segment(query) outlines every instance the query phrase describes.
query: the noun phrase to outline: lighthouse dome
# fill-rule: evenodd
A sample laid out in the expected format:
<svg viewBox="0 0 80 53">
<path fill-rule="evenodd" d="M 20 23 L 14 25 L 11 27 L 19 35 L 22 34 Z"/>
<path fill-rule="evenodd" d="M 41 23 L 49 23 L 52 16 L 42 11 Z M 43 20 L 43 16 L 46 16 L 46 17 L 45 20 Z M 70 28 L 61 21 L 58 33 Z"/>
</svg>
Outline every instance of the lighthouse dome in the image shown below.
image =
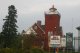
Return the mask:
<svg viewBox="0 0 80 53">
<path fill-rule="evenodd" d="M 49 10 L 44 13 L 47 14 L 56 14 L 60 15 L 60 13 L 56 10 L 58 9 L 54 8 L 54 5 L 53 7 L 49 9 Z"/>
</svg>

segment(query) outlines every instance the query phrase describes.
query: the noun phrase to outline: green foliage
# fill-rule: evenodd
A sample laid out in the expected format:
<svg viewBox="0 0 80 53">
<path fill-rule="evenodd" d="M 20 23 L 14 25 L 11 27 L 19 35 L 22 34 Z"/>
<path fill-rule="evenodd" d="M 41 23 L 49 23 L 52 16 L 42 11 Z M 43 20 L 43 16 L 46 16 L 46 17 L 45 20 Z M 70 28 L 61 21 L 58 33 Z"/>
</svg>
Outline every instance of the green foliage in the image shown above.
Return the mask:
<svg viewBox="0 0 80 53">
<path fill-rule="evenodd" d="M 22 48 L 17 49 L 11 48 L 2 48 L 1 50 L 0 48 L 0 53 L 50 53 L 48 52 L 46 52 L 43 50 L 39 48 L 33 48 L 28 51 L 26 49 L 26 52 L 22 50 Z M 66 52 L 63 52 L 59 51 L 59 53 L 71 53 L 70 51 Z M 80 53 L 80 52 L 72 52 L 73 53 Z M 51 53 L 52 53 L 54 52 L 50 52 Z"/>
<path fill-rule="evenodd" d="M 19 33 L 16 39 L 15 44 L 16 46 L 14 47 L 18 48 L 22 48 L 22 41 L 21 43 L 22 39 L 22 37 Z"/>
<path fill-rule="evenodd" d="M 33 45 L 34 39 L 35 39 L 35 35 L 32 33 L 29 35 L 23 35 L 23 49 L 25 52 L 29 52 Z"/>
<path fill-rule="evenodd" d="M 33 53 L 44 53 L 44 51 L 42 49 L 38 48 L 33 48 L 33 50 L 32 48 L 30 52 Z"/>
<path fill-rule="evenodd" d="M 17 10 L 16 10 L 14 5 L 12 5 L 8 7 L 8 15 L 4 18 L 6 19 L 2 19 L 5 21 L 3 26 L 1 34 L 2 42 L 0 43 L 3 43 L 3 47 L 5 48 L 8 47 L 9 48 L 14 47 L 14 42 L 16 41 L 17 35 L 17 24 L 16 26 L 17 20 L 16 19 L 17 15 L 15 14 L 17 14 Z"/>
<path fill-rule="evenodd" d="M 19 48 L 20 49 L 8 48 L 2 48 L 1 50 L 0 48 L 0 53 L 45 53 L 42 49 L 36 48 L 34 48 L 28 51 L 26 49 L 26 52 Z"/>
<path fill-rule="evenodd" d="M 0 53 L 23 53 L 22 49 L 18 49 L 8 48 L 2 48 L 1 50 L 0 48 Z"/>
</svg>

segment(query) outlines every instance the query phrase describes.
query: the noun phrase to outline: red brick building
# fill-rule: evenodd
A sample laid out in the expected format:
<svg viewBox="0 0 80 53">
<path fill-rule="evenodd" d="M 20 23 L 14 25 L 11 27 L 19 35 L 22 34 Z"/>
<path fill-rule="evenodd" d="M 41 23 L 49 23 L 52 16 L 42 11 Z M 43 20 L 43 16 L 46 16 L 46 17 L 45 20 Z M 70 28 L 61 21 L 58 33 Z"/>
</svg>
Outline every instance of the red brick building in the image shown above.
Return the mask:
<svg viewBox="0 0 80 53">
<path fill-rule="evenodd" d="M 45 12 L 45 42 L 44 40 L 45 44 L 44 42 L 45 46 L 44 46 L 46 50 L 49 46 L 48 45 L 48 33 L 50 33 L 50 31 L 53 35 L 53 36 L 57 35 L 62 36 L 62 27 L 60 25 L 60 19 L 61 15 L 60 14 L 57 10 L 56 7 L 55 9 L 53 5 L 52 9 L 51 7 L 48 12 Z"/>
<path fill-rule="evenodd" d="M 48 34 L 50 32 L 53 34 L 53 37 L 54 35 L 62 36 L 63 34 L 62 34 L 63 32 L 62 32 L 62 27 L 60 26 L 60 17 L 61 17 L 60 13 L 57 10 L 56 8 L 54 8 L 54 6 L 52 8 L 49 9 L 49 11 L 45 12 L 45 25 L 41 25 L 41 21 L 37 21 L 38 22 L 31 26 L 29 29 L 29 30 L 27 30 L 25 34 L 27 34 L 28 33 L 29 35 L 30 31 L 34 32 L 36 34 L 36 36 L 38 36 L 39 37 L 39 39 L 35 40 L 34 44 L 35 43 L 35 45 L 37 45 L 37 46 L 43 46 L 45 50 L 48 50 L 49 47 L 49 45 L 48 45 Z M 31 30 L 30 29 L 31 29 Z M 30 30 L 30 31 L 29 30 Z"/>
<path fill-rule="evenodd" d="M 34 33 L 35 36 L 36 34 L 36 38 L 34 42 L 33 47 L 43 48 L 44 46 L 44 42 L 45 30 L 44 32 L 45 28 L 45 25 L 41 25 L 41 21 L 37 21 L 37 23 L 35 23 L 26 31 L 25 31 L 24 35 L 28 35 L 32 33 Z"/>
</svg>

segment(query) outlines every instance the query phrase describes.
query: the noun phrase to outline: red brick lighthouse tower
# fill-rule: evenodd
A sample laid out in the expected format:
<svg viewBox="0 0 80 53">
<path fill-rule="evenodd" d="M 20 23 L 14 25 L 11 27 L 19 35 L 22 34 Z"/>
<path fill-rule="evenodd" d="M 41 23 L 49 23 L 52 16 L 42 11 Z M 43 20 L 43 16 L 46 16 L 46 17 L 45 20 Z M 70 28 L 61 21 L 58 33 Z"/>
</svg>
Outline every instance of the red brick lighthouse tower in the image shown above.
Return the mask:
<svg viewBox="0 0 80 53">
<path fill-rule="evenodd" d="M 56 35 L 60 35 L 61 37 L 62 33 L 62 27 L 60 27 L 60 15 L 56 8 L 54 8 L 54 5 L 53 7 L 48 10 L 50 11 L 45 12 L 45 39 L 44 46 L 47 51 L 49 47 L 48 42 L 48 38 L 50 37 L 48 37 L 50 33 L 54 35 L 52 36 Z"/>
</svg>

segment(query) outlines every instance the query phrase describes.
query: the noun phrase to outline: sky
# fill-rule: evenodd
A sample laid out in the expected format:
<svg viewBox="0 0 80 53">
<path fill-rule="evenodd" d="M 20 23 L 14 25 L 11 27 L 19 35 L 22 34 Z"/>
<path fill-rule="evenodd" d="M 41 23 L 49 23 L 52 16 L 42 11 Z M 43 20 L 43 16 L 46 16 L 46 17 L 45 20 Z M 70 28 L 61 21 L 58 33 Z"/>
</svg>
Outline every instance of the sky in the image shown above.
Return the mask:
<svg viewBox="0 0 80 53">
<path fill-rule="evenodd" d="M 46 23 L 44 23 L 45 21 L 44 17 L 45 19 L 44 13 L 45 11 L 49 11 L 47 10 L 52 7 L 54 4 L 55 9 L 56 7 L 57 9 L 61 15 L 60 23 L 61 27 L 62 25 L 63 31 L 64 34 L 68 32 L 73 32 L 74 36 L 77 36 L 78 35 L 78 31 L 77 31 L 76 27 L 80 26 L 80 0 L 0 0 L 0 33 L 2 30 L 2 26 L 4 22 L 3 20 L 6 16 L 7 14 L 8 16 L 8 6 L 13 5 L 16 7 L 17 11 L 18 18 L 17 19 L 18 23 L 16 24 L 19 26 L 18 31 L 21 32 L 22 30 L 26 30 L 25 31 L 36 22 L 38 21 L 36 20 L 41 20 L 43 25 L 44 24 Z"/>
</svg>

